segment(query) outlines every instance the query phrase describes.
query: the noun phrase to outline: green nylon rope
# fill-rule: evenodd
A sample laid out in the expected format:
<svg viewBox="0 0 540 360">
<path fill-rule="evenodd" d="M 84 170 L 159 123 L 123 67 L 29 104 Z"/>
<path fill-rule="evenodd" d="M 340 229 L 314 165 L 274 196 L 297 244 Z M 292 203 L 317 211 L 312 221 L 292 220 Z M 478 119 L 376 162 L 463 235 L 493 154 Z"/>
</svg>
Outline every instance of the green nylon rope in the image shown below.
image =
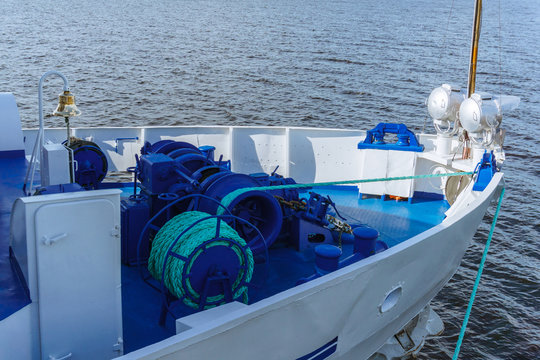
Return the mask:
<svg viewBox="0 0 540 360">
<path fill-rule="evenodd" d="M 374 182 L 391 181 L 415 179 L 458 176 L 469 175 L 473 175 L 475 172 L 459 172 L 457 173 L 435 174 L 423 175 L 405 176 L 395 177 L 379 178 L 367 179 L 349 180 L 329 182 L 325 182 L 302 184 L 294 184 L 270 186 L 241 188 L 233 191 L 225 196 L 220 202 L 225 206 L 218 209 L 218 214 L 224 213 L 224 209 L 228 207 L 236 197 L 246 192 L 254 190 L 264 191 L 269 190 L 287 189 L 306 188 L 317 186 L 344 185 L 352 185 L 356 184 Z"/>
<path fill-rule="evenodd" d="M 459 336 L 453 356 L 452 360 L 457 360 L 459 355 L 460 350 L 472 308 L 475 297 L 483 270 L 484 266 L 487 256 L 490 244 L 494 231 L 497 220 L 504 195 L 505 189 L 503 188 L 500 195 L 497 206 L 495 214 L 492 222 L 490 231 L 484 250 L 475 281 L 471 295 L 463 322 L 460 332 Z"/>
<path fill-rule="evenodd" d="M 194 254 L 196 248 L 205 242 L 214 238 L 216 234 L 217 218 L 211 218 L 199 222 L 184 234 L 177 242 L 172 251 L 186 258 L 193 254 L 190 262 L 186 264 L 183 260 L 170 256 L 167 261 L 164 278 L 164 284 L 173 295 L 183 300 L 185 304 L 191 307 L 198 308 L 199 304 L 190 299 L 200 299 L 200 295 L 192 286 L 190 280 L 186 278 L 186 289 L 182 285 L 182 276 L 185 266 L 188 274 L 197 258 L 204 250 L 200 249 Z M 176 216 L 169 221 L 159 230 L 152 243 L 152 247 L 148 263 L 148 270 L 154 278 L 161 281 L 162 277 L 163 264 L 167 253 L 172 244 L 180 234 L 195 222 L 211 215 L 196 211 L 189 211 Z M 218 246 L 230 246 L 237 256 L 240 264 L 247 264 L 246 283 L 250 281 L 253 274 L 254 264 L 253 255 L 249 247 L 245 248 L 247 259 L 243 256 L 240 246 L 221 240 L 216 240 L 207 245 L 207 248 Z M 220 237 L 236 241 L 242 247 L 246 246 L 245 240 L 240 237 L 236 231 L 223 221 L 220 221 Z M 239 286 L 244 273 L 240 270 L 232 286 L 233 298 L 242 297 L 244 302 L 248 301 L 247 286 Z M 215 303 L 224 300 L 224 294 L 207 297 L 208 302 Z"/>
</svg>

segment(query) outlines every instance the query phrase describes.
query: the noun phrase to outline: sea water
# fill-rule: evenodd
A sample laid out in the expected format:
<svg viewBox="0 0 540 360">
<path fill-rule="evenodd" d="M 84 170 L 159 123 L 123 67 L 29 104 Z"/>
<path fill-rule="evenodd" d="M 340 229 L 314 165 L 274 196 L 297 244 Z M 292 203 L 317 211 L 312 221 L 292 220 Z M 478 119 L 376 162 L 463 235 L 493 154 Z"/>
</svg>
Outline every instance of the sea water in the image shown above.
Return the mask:
<svg viewBox="0 0 540 360">
<path fill-rule="evenodd" d="M 15 93 L 24 127 L 37 127 L 37 87 L 39 78 L 46 70 L 59 70 L 67 76 L 83 115 L 72 120 L 72 126 L 192 125 L 196 124 L 313 126 L 370 129 L 380 122 L 402 122 L 415 131 L 435 132 L 423 103 L 433 88 L 445 83 L 466 87 L 473 11 L 473 0 L 436 1 L 430 0 L 387 1 L 373 0 L 320 1 L 282 0 L 267 1 L 95 0 L 91 1 L 1 0 L 0 5 L 0 90 Z M 504 117 L 506 161 L 504 165 L 506 194 L 461 352 L 461 359 L 534 359 L 540 357 L 539 205 L 540 49 L 540 1 L 485 1 L 478 65 L 477 90 L 521 96 L 520 108 Z M 448 359 L 453 352 L 494 211 L 492 207 L 475 237 L 457 273 L 432 303 L 447 327 L 441 337 L 429 340 L 420 355 L 421 359 Z M 62 84 L 59 79 L 48 78 L 44 90 L 44 109 L 52 111 Z M 46 117 L 47 126 L 63 126 L 63 119 Z"/>
</svg>

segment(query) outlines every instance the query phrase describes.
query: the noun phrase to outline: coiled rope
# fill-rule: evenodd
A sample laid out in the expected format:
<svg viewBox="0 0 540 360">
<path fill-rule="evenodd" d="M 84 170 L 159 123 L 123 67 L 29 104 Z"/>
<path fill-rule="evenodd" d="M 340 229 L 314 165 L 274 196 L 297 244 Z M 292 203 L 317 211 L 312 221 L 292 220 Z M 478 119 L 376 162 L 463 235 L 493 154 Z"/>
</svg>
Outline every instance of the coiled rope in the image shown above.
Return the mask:
<svg viewBox="0 0 540 360">
<path fill-rule="evenodd" d="M 502 201 L 504 195 L 505 189 L 503 188 L 499 197 L 497 206 L 491 226 L 488 238 L 486 242 L 484 250 L 475 281 L 468 305 L 458 339 L 452 360 L 457 360 L 459 355 L 460 350 L 472 308 L 481 277 L 491 241 L 499 213 Z"/>
<path fill-rule="evenodd" d="M 198 308 L 199 304 L 191 299 L 200 299 L 201 295 L 193 287 L 189 278 L 184 279 L 185 287 L 183 285 L 183 274 L 189 274 L 193 265 L 198 257 L 205 251 L 201 248 L 196 249 L 216 236 L 217 218 L 211 218 L 196 222 L 212 215 L 196 211 L 189 211 L 176 216 L 166 223 L 159 231 L 153 240 L 152 247 L 148 262 L 148 270 L 153 277 L 158 280 L 162 279 L 163 265 L 170 247 L 179 235 L 195 223 L 193 227 L 184 233 L 171 250 L 175 253 L 187 259 L 187 262 L 173 256 L 168 257 L 163 278 L 164 284 L 171 293 L 190 307 Z M 207 244 L 206 248 L 217 246 L 228 246 L 236 253 L 239 263 L 246 266 L 241 266 L 232 287 L 233 299 L 242 297 L 244 302 L 248 302 L 247 288 L 244 284 L 249 282 L 253 274 L 254 265 L 253 254 L 246 244 L 245 240 L 240 237 L 236 231 L 223 221 L 220 221 L 219 237 L 233 240 L 237 245 L 227 241 L 217 239 Z M 207 297 L 207 302 L 216 303 L 224 300 L 224 294 Z M 240 247 L 244 247 L 247 259 Z M 244 282 L 241 282 L 246 271 Z"/>
</svg>

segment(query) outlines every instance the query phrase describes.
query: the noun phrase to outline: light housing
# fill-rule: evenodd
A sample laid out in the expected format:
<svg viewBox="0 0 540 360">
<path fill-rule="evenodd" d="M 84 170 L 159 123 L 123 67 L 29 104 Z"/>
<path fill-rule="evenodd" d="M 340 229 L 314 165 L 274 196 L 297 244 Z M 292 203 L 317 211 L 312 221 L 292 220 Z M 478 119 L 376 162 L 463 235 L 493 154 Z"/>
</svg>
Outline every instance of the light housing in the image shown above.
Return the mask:
<svg viewBox="0 0 540 360">
<path fill-rule="evenodd" d="M 443 85 L 433 90 L 429 96 L 427 102 L 428 111 L 433 120 L 439 123 L 445 121 L 452 122 L 456 120 L 460 104 L 465 98 L 465 94 L 460 91 L 460 89 L 454 88 L 448 84 L 443 84 Z"/>
<path fill-rule="evenodd" d="M 463 101 L 459 109 L 459 118 L 462 127 L 470 133 L 478 133 L 492 129 L 497 129 L 500 125 L 502 121 L 502 112 L 499 103 L 488 94 L 473 93 L 471 97 Z"/>
</svg>

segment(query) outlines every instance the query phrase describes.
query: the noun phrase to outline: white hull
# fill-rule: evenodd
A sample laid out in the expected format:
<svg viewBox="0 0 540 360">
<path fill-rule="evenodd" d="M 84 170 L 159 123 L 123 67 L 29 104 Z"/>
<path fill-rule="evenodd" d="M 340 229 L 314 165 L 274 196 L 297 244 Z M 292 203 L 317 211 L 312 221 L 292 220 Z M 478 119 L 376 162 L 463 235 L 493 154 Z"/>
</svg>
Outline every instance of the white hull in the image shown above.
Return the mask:
<svg viewBox="0 0 540 360">
<path fill-rule="evenodd" d="M 254 359 L 292 359 L 301 357 L 338 336 L 337 350 L 331 359 L 366 359 L 380 348 L 384 341 L 396 333 L 426 306 L 456 272 L 463 255 L 502 179 L 502 175 L 498 175 L 475 201 L 468 206 L 469 212 L 447 219 L 440 225 L 390 249 L 318 279 L 223 316 L 198 328 L 186 331 L 161 342 L 126 355 L 122 359 Z M 387 294 L 398 286 L 402 288 L 402 294 L 396 305 L 386 313 L 381 313 L 379 309 Z"/>
<path fill-rule="evenodd" d="M 440 224 L 387 250 L 324 276 L 250 305 L 234 306 L 227 305 L 205 311 L 212 320 L 187 328 L 172 337 L 123 356 L 127 359 L 295 359 L 312 352 L 337 337 L 337 350 L 328 358 L 365 359 L 376 351 L 424 308 L 456 272 L 465 251 L 502 181 L 502 174 L 498 172 L 483 192 L 473 192 L 456 203 L 446 219 Z M 134 128 L 74 129 L 74 135 L 97 143 L 107 155 L 111 170 L 122 170 L 134 165 L 133 158 L 144 142 L 168 139 L 216 146 L 216 152 L 232 160 L 232 169 L 241 172 L 273 171 L 276 165 L 280 165 L 280 172 L 301 182 L 313 182 L 358 179 L 362 172 L 363 158 L 355 145 L 365 137 L 365 131 L 350 130 L 261 127 L 164 127 L 158 128 Z M 48 356 L 40 353 L 40 339 L 37 306 L 34 302 L 0 322 L 0 358 L 22 359 Z M 445 166 L 449 169 L 471 171 L 476 164 L 457 161 L 438 156 L 434 151 L 435 136 L 420 135 L 420 140 L 426 147 L 426 152 L 415 155 L 413 174 L 425 174 L 435 166 Z M 65 129 L 46 129 L 46 138 L 60 143 L 65 136 Z M 30 154 L 36 130 L 24 130 L 26 154 Z M 411 185 L 413 191 L 434 191 L 430 182 L 418 182 Z M 79 348 L 82 358 L 93 358 Z M 63 195 L 68 201 L 72 194 Z M 15 348 L 23 349 L 14 355 Z M 128 137 L 132 140 L 114 140 Z"/>
</svg>

